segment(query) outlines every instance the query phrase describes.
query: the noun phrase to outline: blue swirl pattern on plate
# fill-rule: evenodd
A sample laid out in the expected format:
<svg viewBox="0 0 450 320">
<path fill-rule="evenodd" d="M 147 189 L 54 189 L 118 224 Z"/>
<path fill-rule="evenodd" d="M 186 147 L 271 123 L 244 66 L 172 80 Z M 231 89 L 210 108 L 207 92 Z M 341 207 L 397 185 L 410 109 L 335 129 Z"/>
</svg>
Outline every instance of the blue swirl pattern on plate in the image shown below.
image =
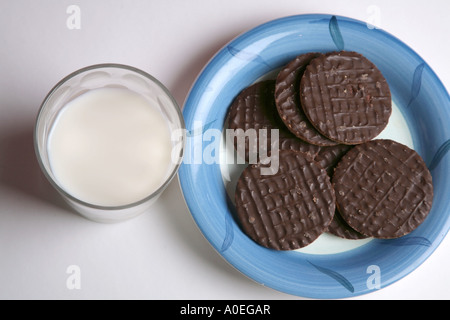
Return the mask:
<svg viewBox="0 0 450 320">
<path fill-rule="evenodd" d="M 446 141 L 439 147 L 439 148 L 435 154 L 428 167 L 429 167 L 429 170 L 434 170 L 439 164 L 446 154 L 449 152 L 450 148 L 450 139 Z"/>
<path fill-rule="evenodd" d="M 316 298 L 341 298 L 369 293 L 378 288 L 368 285 L 368 267 L 381 271 L 381 289 L 407 275 L 427 259 L 437 247 L 450 229 L 450 201 L 447 194 L 450 189 L 450 162 L 446 156 L 450 148 L 450 101 L 448 93 L 432 69 L 410 48 L 393 36 L 380 29 L 369 29 L 366 23 L 345 17 L 328 15 L 297 15 L 271 21 L 250 30 L 233 40 L 217 53 L 200 74 L 187 97 L 183 110 L 186 128 L 193 132 L 195 123 L 200 120 L 207 128 L 222 130 L 229 105 L 238 93 L 271 70 L 282 66 L 301 53 L 316 51 L 325 52 L 343 49 L 360 52 L 377 65 L 388 81 L 394 102 L 400 109 L 409 127 L 415 148 L 424 159 L 430 159 L 429 166 L 433 175 L 434 197 L 432 210 L 421 226 L 407 236 L 389 241 L 373 240 L 358 248 L 335 254 L 310 254 L 293 251 L 283 252 L 262 248 L 243 233 L 234 217 L 232 205 L 227 196 L 219 164 L 195 164 L 183 163 L 178 173 L 184 197 L 194 219 L 204 236 L 227 261 L 251 279 L 274 289 L 293 295 Z"/>
<path fill-rule="evenodd" d="M 222 245 L 220 249 L 220 253 L 224 253 L 231 245 L 234 239 L 233 218 L 231 213 L 227 213 L 226 215 L 225 213 L 225 236 Z M 231 211 L 234 207 L 233 204 L 231 200 L 227 194 L 227 204 Z"/>
<path fill-rule="evenodd" d="M 332 16 L 329 23 L 329 28 L 330 34 L 336 46 L 338 51 L 340 51 L 344 50 L 344 40 L 339 28 L 338 22 L 336 16 Z"/>
<path fill-rule="evenodd" d="M 432 244 L 427 238 L 423 237 L 417 237 L 405 236 L 400 238 L 395 241 L 391 241 L 390 239 L 386 240 L 377 240 L 378 243 L 382 245 L 404 246 L 421 246 L 430 247 Z"/>
<path fill-rule="evenodd" d="M 411 105 L 418 95 L 419 95 L 421 86 L 422 79 L 422 75 L 425 65 L 423 62 L 417 66 L 414 72 L 414 74 L 412 82 L 411 94 L 411 98 L 407 106 L 408 109 L 410 105 Z"/>
<path fill-rule="evenodd" d="M 239 59 L 246 61 L 260 63 L 268 67 L 268 69 L 271 69 L 271 66 L 266 62 L 257 54 L 243 50 L 240 50 L 230 45 L 231 46 L 227 46 L 227 48 L 230 54 Z"/>
<path fill-rule="evenodd" d="M 335 280 L 350 292 L 352 293 L 354 292 L 354 288 L 350 281 L 345 277 L 341 274 L 337 272 L 327 268 L 316 265 L 308 261 L 309 263 L 322 273 L 330 277 Z"/>
</svg>

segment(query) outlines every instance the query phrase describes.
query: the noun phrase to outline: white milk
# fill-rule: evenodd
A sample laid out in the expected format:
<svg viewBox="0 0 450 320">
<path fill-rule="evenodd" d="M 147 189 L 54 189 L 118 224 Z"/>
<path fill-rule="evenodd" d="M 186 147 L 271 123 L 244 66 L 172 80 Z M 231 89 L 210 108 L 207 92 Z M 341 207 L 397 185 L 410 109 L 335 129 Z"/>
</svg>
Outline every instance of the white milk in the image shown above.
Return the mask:
<svg viewBox="0 0 450 320">
<path fill-rule="evenodd" d="M 171 161 L 171 153 L 172 147 L 169 128 L 166 120 L 158 109 L 142 96 L 130 90 L 114 88 L 101 88 L 84 93 L 67 104 L 59 114 L 51 130 L 48 145 L 49 159 L 52 172 L 62 188 L 77 199 L 93 204 L 103 206 L 115 206 L 126 205 L 144 199 L 161 186 L 167 176 Z"/>
</svg>

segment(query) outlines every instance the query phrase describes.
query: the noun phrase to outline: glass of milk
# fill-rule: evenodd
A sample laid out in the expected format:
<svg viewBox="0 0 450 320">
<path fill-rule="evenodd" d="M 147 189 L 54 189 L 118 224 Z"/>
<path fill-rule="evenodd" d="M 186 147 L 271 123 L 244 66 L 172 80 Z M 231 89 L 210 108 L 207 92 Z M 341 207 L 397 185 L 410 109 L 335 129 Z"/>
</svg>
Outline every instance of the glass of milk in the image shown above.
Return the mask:
<svg viewBox="0 0 450 320">
<path fill-rule="evenodd" d="M 176 174 L 182 160 L 185 141 L 184 121 L 180 108 L 170 93 L 157 79 L 138 69 L 128 66 L 116 64 L 102 64 L 87 67 L 73 73 L 62 80 L 52 89 L 43 102 L 37 117 L 35 131 L 35 149 L 40 166 L 50 182 L 73 208 L 88 219 L 106 223 L 122 221 L 133 217 L 146 211 L 164 190 Z"/>
</svg>

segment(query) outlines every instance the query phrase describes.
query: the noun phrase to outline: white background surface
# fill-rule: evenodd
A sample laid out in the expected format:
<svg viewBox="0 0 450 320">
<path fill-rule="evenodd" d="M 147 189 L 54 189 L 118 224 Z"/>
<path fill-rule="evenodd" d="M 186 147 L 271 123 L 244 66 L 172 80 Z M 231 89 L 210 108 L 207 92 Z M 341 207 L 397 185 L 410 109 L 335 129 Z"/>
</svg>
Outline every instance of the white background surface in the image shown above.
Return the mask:
<svg viewBox="0 0 450 320">
<path fill-rule="evenodd" d="M 221 47 L 238 35 L 266 21 L 293 14 L 324 13 L 347 16 L 365 21 L 373 19 L 373 8 L 379 9 L 378 26 L 393 34 L 415 50 L 438 75 L 448 89 L 450 82 L 449 59 L 450 55 L 448 14 L 450 10 L 450 2 L 446 0 L 409 1 L 403 0 L 338 1 L 262 0 L 152 0 L 148 1 L 74 0 L 0 0 L 0 299 L 302 299 L 261 286 L 240 273 L 221 258 L 204 238 L 195 224 L 184 202 L 177 178 L 149 212 L 133 220 L 113 225 L 104 225 L 88 221 L 70 211 L 41 174 L 34 155 L 32 133 L 35 118 L 41 102 L 49 90 L 62 78 L 76 69 L 96 63 L 114 62 L 132 65 L 150 73 L 164 83 L 182 106 L 191 85 L 202 68 Z M 388 287 L 355 299 L 450 299 L 450 239 L 448 235 L 433 255 L 411 274 Z M 81 8 L 81 30 L 70 30 L 67 26 L 67 7 L 74 4 Z M 69 290 L 66 285 L 67 268 L 76 264 L 81 270 L 81 289 Z"/>
</svg>

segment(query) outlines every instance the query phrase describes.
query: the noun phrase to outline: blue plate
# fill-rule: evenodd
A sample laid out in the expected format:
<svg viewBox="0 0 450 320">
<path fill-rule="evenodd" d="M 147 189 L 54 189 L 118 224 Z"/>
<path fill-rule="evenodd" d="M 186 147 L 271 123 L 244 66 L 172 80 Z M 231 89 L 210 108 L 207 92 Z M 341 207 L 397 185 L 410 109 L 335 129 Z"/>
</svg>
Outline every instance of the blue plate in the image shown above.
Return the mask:
<svg viewBox="0 0 450 320">
<path fill-rule="evenodd" d="M 450 148 L 450 106 L 448 93 L 431 68 L 409 47 L 388 33 L 370 26 L 363 22 L 344 17 L 325 15 L 297 15 L 274 20 L 259 26 L 243 34 L 228 44 L 216 54 L 199 75 L 186 100 L 183 111 L 188 132 L 188 139 L 185 157 L 179 171 L 180 182 L 185 199 L 195 221 L 206 238 L 225 259 L 244 274 L 261 284 L 292 295 L 315 298 L 342 298 L 365 294 L 381 289 L 400 279 L 415 269 L 430 256 L 446 235 L 450 226 L 450 201 L 448 195 L 450 188 L 450 158 L 447 154 Z M 219 161 L 213 161 L 220 148 L 214 148 L 214 141 L 219 139 L 216 133 L 223 130 L 229 105 L 240 91 L 272 71 L 277 70 L 299 54 L 314 51 L 326 52 L 337 50 L 357 51 L 369 58 L 382 72 L 390 85 L 393 101 L 406 124 L 406 129 L 415 149 L 424 159 L 432 173 L 435 193 L 432 210 L 424 223 L 409 235 L 393 240 L 370 240 L 352 248 L 331 253 L 304 251 L 280 252 L 264 248 L 256 244 L 243 233 L 235 219 L 233 202 L 227 191 Z"/>
</svg>

